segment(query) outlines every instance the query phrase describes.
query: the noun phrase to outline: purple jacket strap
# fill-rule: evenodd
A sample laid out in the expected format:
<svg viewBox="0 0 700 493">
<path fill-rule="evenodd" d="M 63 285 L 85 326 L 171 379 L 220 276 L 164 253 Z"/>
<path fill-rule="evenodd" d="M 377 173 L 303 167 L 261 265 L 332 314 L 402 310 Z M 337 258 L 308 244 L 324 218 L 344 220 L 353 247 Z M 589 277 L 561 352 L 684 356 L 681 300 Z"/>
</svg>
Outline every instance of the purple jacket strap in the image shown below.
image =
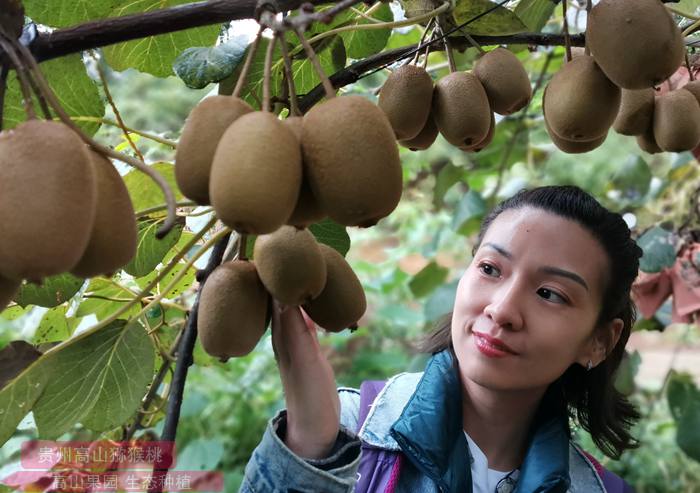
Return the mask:
<svg viewBox="0 0 700 493">
<path fill-rule="evenodd" d="M 634 489 L 621 478 L 617 475 L 606 469 L 596 458 L 584 451 L 585 455 L 592 464 L 594 465 L 596 472 L 599 476 L 607 493 L 634 493 Z"/>
<path fill-rule="evenodd" d="M 397 484 L 402 462 L 400 453 L 373 447 L 364 443 L 362 443 L 362 453 L 358 470 L 358 480 L 355 487 L 355 493 L 393 493 Z M 358 433 L 367 417 L 372 404 L 378 394 L 385 385 L 386 381 L 364 381 L 360 388 L 360 407 L 358 419 L 357 431 Z"/>
</svg>

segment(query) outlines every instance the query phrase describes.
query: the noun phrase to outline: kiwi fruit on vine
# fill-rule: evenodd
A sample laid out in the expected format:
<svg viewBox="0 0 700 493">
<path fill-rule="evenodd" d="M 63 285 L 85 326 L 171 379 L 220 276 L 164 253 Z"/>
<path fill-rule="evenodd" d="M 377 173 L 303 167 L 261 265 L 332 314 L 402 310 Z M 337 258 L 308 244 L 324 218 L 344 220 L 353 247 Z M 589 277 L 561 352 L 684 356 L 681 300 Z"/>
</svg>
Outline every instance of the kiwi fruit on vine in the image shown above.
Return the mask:
<svg viewBox="0 0 700 493">
<path fill-rule="evenodd" d="M 228 127 L 242 115 L 252 112 L 253 108 L 241 99 L 233 96 L 214 95 L 201 100 L 190 113 L 186 121 L 177 147 L 175 159 L 175 176 L 177 184 L 183 195 L 201 205 L 210 205 L 209 188 L 210 172 L 215 151 L 222 136 Z"/>
<path fill-rule="evenodd" d="M 592 8 L 587 20 L 586 41 L 594 58 L 602 70 L 613 83 L 624 89 L 640 89 L 652 87 L 671 76 L 682 63 L 685 51 L 685 45 L 681 32 L 663 3 L 658 0 L 602 0 Z"/>
<path fill-rule="evenodd" d="M 391 73 L 380 90 L 378 101 L 378 106 L 386 115 L 394 131 L 397 140 L 404 140 L 411 139 L 417 136 L 425 126 L 431 108 L 434 84 L 432 78 L 424 68 L 409 64 L 400 67 Z"/>
<path fill-rule="evenodd" d="M 355 273 L 342 255 L 334 249 L 324 244 L 318 244 L 327 269 L 327 278 L 325 286 L 319 295 L 311 301 L 303 305 L 303 309 L 316 324 L 328 331 L 337 332 L 349 327 L 355 326 L 366 310 L 366 297 L 361 284 Z"/>
<path fill-rule="evenodd" d="M 553 132 L 563 139 L 568 141 L 589 142 L 606 135 L 618 113 L 621 98 L 620 89 L 607 78 L 591 56 L 584 55 L 574 58 L 563 66 L 552 78 L 546 87 L 543 97 L 543 111 L 548 124 Z"/>
<path fill-rule="evenodd" d="M 489 130 L 491 115 L 491 110 L 486 92 L 480 81 L 472 72 L 453 72 L 439 80 L 435 86 L 433 105 L 433 115 L 439 131 L 449 143 L 458 147 L 469 147 L 483 141 Z"/>
<path fill-rule="evenodd" d="M 653 119 L 655 96 L 655 90 L 652 88 L 644 88 L 646 89 L 632 90 L 623 89 L 621 92 L 621 100 L 619 112 L 613 124 L 614 131 L 624 135 L 634 136 L 643 134 L 652 124 Z"/>
<path fill-rule="evenodd" d="M 467 147 L 461 147 L 460 149 L 466 152 L 479 152 L 489 145 L 492 141 L 495 134 L 495 128 L 496 124 L 495 120 L 495 116 L 493 112 L 491 112 L 491 122 L 489 127 L 489 131 L 484 139 L 475 145 Z"/>
<path fill-rule="evenodd" d="M 650 154 L 655 154 L 663 152 L 663 151 L 658 145 L 654 137 L 653 129 L 651 126 L 648 130 L 641 134 L 636 137 L 637 143 L 641 150 Z"/>
<path fill-rule="evenodd" d="M 557 148 L 566 153 L 571 154 L 579 154 L 589 152 L 603 144 L 607 136 L 607 133 L 600 137 L 589 141 L 570 141 L 562 138 L 552 131 L 545 118 L 545 127 L 550 137 L 550 138 Z"/>
<path fill-rule="evenodd" d="M 223 263 L 212 271 L 201 290 L 197 324 L 198 333 L 204 350 L 210 355 L 225 361 L 229 358 L 243 356 L 251 352 L 266 330 L 266 321 L 270 299 L 268 294 L 257 273 L 256 266 L 252 262 L 236 260 Z"/>
<path fill-rule="evenodd" d="M 304 164 L 302 158 L 302 177 L 301 186 L 296 204 L 291 216 L 286 223 L 300 228 L 306 227 L 323 219 L 327 216 L 314 196 L 308 179 Z M 303 117 L 295 116 L 284 119 L 283 123 L 289 127 L 301 143 L 301 139 L 303 124 Z"/>
<path fill-rule="evenodd" d="M 690 92 L 695 96 L 699 103 L 700 103 L 700 80 L 692 80 L 682 87 L 682 89 L 684 89 Z"/>
<path fill-rule="evenodd" d="M 413 151 L 428 149 L 435 141 L 439 133 L 439 131 L 432 115 L 430 113 L 422 130 L 416 136 L 411 139 L 403 140 L 399 141 L 399 144 Z"/>
<path fill-rule="evenodd" d="M 299 142 L 293 131 L 272 113 L 258 111 L 243 115 L 233 122 L 223 134 L 215 152 L 210 177 L 210 198 L 218 218 L 228 226 L 241 233 L 259 235 L 273 232 L 289 219 L 297 202 L 302 178 L 302 163 Z"/>
<path fill-rule="evenodd" d="M 275 232 L 257 237 L 254 246 L 254 257 L 259 276 L 265 287 L 272 297 L 285 305 L 292 305 L 297 306 L 312 300 L 320 294 L 326 283 L 326 266 L 319 247 L 312 233 L 307 229 L 298 229 L 293 226 L 282 226 Z"/>
<path fill-rule="evenodd" d="M 485 89 L 492 111 L 502 115 L 509 115 L 525 107 L 532 97 L 532 89 L 528 75 L 522 63 L 512 52 L 505 48 L 499 47 L 483 55 L 475 62 L 473 72 Z"/>
<path fill-rule="evenodd" d="M 337 223 L 347 226 L 370 227 L 392 212 L 400 201 L 403 185 L 401 164 L 393 130 L 383 111 L 367 99 L 358 95 L 335 97 L 316 105 L 305 115 L 301 141 L 305 170 L 313 193 L 325 213 Z"/>
<path fill-rule="evenodd" d="M 14 297 L 20 287 L 21 281 L 17 280 L 12 280 L 0 277 L 0 311 L 4 310 L 5 308 Z"/>
<path fill-rule="evenodd" d="M 70 272 L 79 277 L 90 277 L 102 274 L 111 274 L 131 261 L 136 253 L 137 243 L 137 228 L 134 209 L 127 189 L 120 175 L 109 159 L 90 149 L 88 153 L 96 179 L 97 200 L 96 209 L 96 214 L 88 245 L 79 262 Z"/>
<path fill-rule="evenodd" d="M 69 271 L 78 263 L 89 242 L 96 211 L 96 179 L 86 148 L 79 136 L 62 122 L 30 120 L 12 129 L 0 133 L 0 234 L 0 275 L 13 280 L 27 279 L 38 283 L 45 277 Z"/>
<path fill-rule="evenodd" d="M 653 122 L 653 132 L 656 143 L 663 151 L 678 152 L 690 150 L 696 147 L 700 141 L 700 106 L 692 93 L 682 88 L 664 94 L 656 98 Z"/>
</svg>

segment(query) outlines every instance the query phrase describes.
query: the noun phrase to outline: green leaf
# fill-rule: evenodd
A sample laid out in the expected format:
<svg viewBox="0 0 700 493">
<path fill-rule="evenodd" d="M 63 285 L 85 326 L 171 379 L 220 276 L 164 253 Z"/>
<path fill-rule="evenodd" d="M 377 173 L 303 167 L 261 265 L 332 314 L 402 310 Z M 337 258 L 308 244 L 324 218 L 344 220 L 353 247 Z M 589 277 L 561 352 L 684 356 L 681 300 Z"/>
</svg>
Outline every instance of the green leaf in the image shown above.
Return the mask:
<svg viewBox="0 0 700 493">
<path fill-rule="evenodd" d="M 336 250 L 344 256 L 346 255 L 350 247 L 350 239 L 345 227 L 336 223 L 330 219 L 325 219 L 317 223 L 313 224 L 309 227 L 310 232 L 314 235 L 318 242 L 328 245 Z"/>
<path fill-rule="evenodd" d="M 666 395 L 671 413 L 675 420 L 680 420 L 687 410 L 700 403 L 700 391 L 695 384 L 692 376 L 687 373 L 681 373 L 671 370 L 666 390 Z"/>
<path fill-rule="evenodd" d="M 123 178 L 129 192 L 135 212 L 164 204 L 165 200 L 164 196 L 159 186 L 149 177 L 141 171 L 134 169 L 126 174 Z M 182 200 L 183 196 L 176 185 L 174 165 L 166 162 L 160 162 L 149 165 L 164 178 L 174 191 L 176 200 Z"/>
<path fill-rule="evenodd" d="M 153 343 L 140 324 L 117 320 L 103 329 L 67 346 L 54 354 L 40 366 L 42 372 L 51 376 L 46 388 L 32 409 L 40 436 L 47 439 L 56 439 L 78 422 L 95 431 L 105 431 L 124 423 L 137 409 L 153 376 L 155 355 Z"/>
<path fill-rule="evenodd" d="M 651 170 L 645 160 L 638 156 L 631 156 L 630 158 L 622 162 L 616 170 L 611 179 L 612 186 L 622 192 L 624 198 L 632 200 L 638 200 L 644 197 L 649 190 L 651 182 L 652 176 Z"/>
<path fill-rule="evenodd" d="M 646 232 L 636 241 L 643 251 L 643 255 L 640 261 L 640 269 L 645 272 L 651 273 L 658 272 L 673 265 L 675 261 L 676 257 L 673 234 L 657 226 L 655 226 Z"/>
<path fill-rule="evenodd" d="M 105 47 L 103 51 L 106 61 L 114 70 L 121 71 L 131 68 L 160 77 L 165 77 L 173 75 L 173 63 L 178 55 L 187 48 L 198 46 L 209 46 L 214 45 L 220 30 L 219 25 L 201 27 L 155 36 L 151 36 L 127 42 Z M 121 16 L 152 11 L 189 3 L 191 0 L 133 0 L 115 8 L 110 14 L 111 17 Z"/>
<path fill-rule="evenodd" d="M 74 296 L 80 289 L 84 283 L 84 279 L 76 277 L 69 273 L 65 273 L 54 276 L 51 276 L 44 279 L 41 285 L 24 282 L 14 300 L 21 306 L 25 308 L 29 304 L 51 308 L 60 305 Z"/>
<path fill-rule="evenodd" d="M 170 290 L 166 291 L 167 286 L 173 281 L 175 277 L 179 275 L 182 270 L 186 268 L 185 264 L 177 264 L 171 271 L 167 273 L 163 279 L 158 284 L 158 291 L 164 294 L 165 297 L 171 299 L 178 296 L 190 288 L 195 282 L 196 269 L 192 267 L 188 268 L 188 270 L 180 280 Z"/>
<path fill-rule="evenodd" d="M 126 2 L 123 0 L 23 0 L 26 15 L 31 18 L 34 22 L 48 26 L 55 27 L 65 27 L 91 20 L 95 20 L 109 16 L 110 12 L 119 5 Z"/>
<path fill-rule="evenodd" d="M 156 239 L 156 233 L 164 221 L 162 218 L 159 219 L 147 218 L 138 222 L 138 236 L 137 251 L 135 257 L 123 269 L 129 274 L 137 278 L 145 276 L 154 270 L 160 263 L 173 246 L 177 244 L 184 227 L 184 220 L 176 223 L 169 233 L 163 239 Z"/>
<path fill-rule="evenodd" d="M 481 221 L 487 210 L 487 206 L 484 200 L 478 192 L 470 189 L 461 200 L 454 215 L 452 226 L 459 234 L 468 235 L 478 230 Z"/>
<path fill-rule="evenodd" d="M 41 69 L 52 89 L 55 93 L 62 106 L 71 118 L 85 118 L 98 119 L 104 116 L 105 107 L 100 97 L 96 84 L 88 75 L 80 54 L 75 54 L 42 63 Z M 16 75 L 13 71 L 9 78 L 5 101 L 4 118 L 4 128 L 11 128 L 26 120 L 26 116 Z M 79 121 L 75 122 L 88 134 L 94 135 L 100 127 L 100 122 Z M 42 114 L 38 101 L 34 97 L 36 114 Z"/>
<path fill-rule="evenodd" d="M 447 162 L 440 170 L 437 175 L 433 195 L 433 205 L 437 208 L 443 207 L 443 199 L 448 190 L 455 184 L 461 180 L 464 174 L 464 169 L 454 166 L 451 162 Z"/>
<path fill-rule="evenodd" d="M 413 277 L 409 283 L 409 287 L 412 293 L 418 298 L 426 296 L 432 292 L 445 281 L 449 273 L 449 269 L 440 266 L 434 261 L 432 261 L 422 269 Z"/>
<path fill-rule="evenodd" d="M 17 426 L 32 408 L 43 391 L 46 384 L 52 376 L 49 372 L 43 372 L 38 364 L 43 358 L 39 358 L 19 375 L 0 390 L 0 445 L 4 444 L 16 431 Z"/>
<path fill-rule="evenodd" d="M 320 64 L 326 76 L 329 76 L 344 67 L 346 59 L 345 47 L 341 38 L 337 37 L 325 48 L 317 53 Z M 292 71 L 296 91 L 300 94 L 305 94 L 322 82 L 311 62 L 307 57 L 301 60 L 295 60 L 292 65 Z"/>
<path fill-rule="evenodd" d="M 364 30 L 345 32 L 339 34 L 343 40 L 348 57 L 355 59 L 361 59 L 379 53 L 386 46 L 391 34 L 391 29 Z M 375 19 L 385 22 L 389 22 L 393 21 L 393 15 L 390 7 L 388 3 L 383 3 L 372 16 Z M 369 20 L 360 17 L 360 20 L 347 24 L 354 25 L 371 24 Z M 358 16 L 353 12 L 349 10 L 343 13 L 343 17 L 349 19 Z M 358 7 L 360 11 L 365 12 L 369 8 L 363 4 Z"/>
<path fill-rule="evenodd" d="M 176 59 L 173 67 L 175 72 L 189 88 L 200 89 L 211 83 L 218 82 L 230 76 L 244 57 L 248 39 L 240 36 L 232 39 L 226 43 L 212 47 L 195 47 L 184 50 Z"/>
<path fill-rule="evenodd" d="M 215 470 L 223 457 L 224 449 L 222 442 L 216 439 L 200 439 L 193 440 L 187 444 L 183 450 L 178 451 L 177 460 L 177 470 L 186 471 L 194 471 Z"/>
<path fill-rule="evenodd" d="M 393 31 L 386 45 L 386 49 L 390 50 L 419 43 L 423 32 L 418 27 L 414 27 L 404 34 L 397 30 Z"/>
<path fill-rule="evenodd" d="M 66 317 L 67 306 L 58 306 L 46 312 L 43 317 L 32 340 L 33 344 L 39 344 L 51 342 L 60 342 L 69 339 L 78 324 L 78 320 L 72 317 Z"/>
<path fill-rule="evenodd" d="M 110 279 L 98 277 L 92 279 L 83 296 L 84 301 L 79 306 L 76 312 L 76 317 L 83 317 L 92 314 L 96 316 L 98 320 L 102 320 L 123 307 L 123 305 L 134 298 L 134 294 Z M 138 313 L 140 305 L 136 304 L 122 316 L 128 316 Z"/>
<path fill-rule="evenodd" d="M 523 22 L 513 11 L 501 6 L 465 26 L 464 30 L 470 34 L 483 35 L 502 35 L 513 34 L 528 31 L 527 27 Z M 458 25 L 462 24 L 493 8 L 496 4 L 488 0 L 459 0 L 453 13 L 453 15 Z"/>
<path fill-rule="evenodd" d="M 530 32 L 540 32 L 554 12 L 557 3 L 551 0 L 521 0 L 513 11 L 526 26 Z"/>
<path fill-rule="evenodd" d="M 696 403 L 691 409 L 689 409 L 677 423 L 677 434 L 676 438 L 678 445 L 688 456 L 697 461 L 700 461 L 700 403 Z"/>
<path fill-rule="evenodd" d="M 435 290 L 428 300 L 426 302 L 424 308 L 425 318 L 427 322 L 434 322 L 444 315 L 445 315 L 453 309 L 458 283 L 460 281 L 456 280 L 449 284 L 444 284 Z"/>
<path fill-rule="evenodd" d="M 620 365 L 616 373 L 614 383 L 616 390 L 626 396 L 630 396 L 636 388 L 634 379 L 638 372 L 641 361 L 641 357 L 638 351 L 635 351 L 631 354 L 625 352 Z"/>
</svg>

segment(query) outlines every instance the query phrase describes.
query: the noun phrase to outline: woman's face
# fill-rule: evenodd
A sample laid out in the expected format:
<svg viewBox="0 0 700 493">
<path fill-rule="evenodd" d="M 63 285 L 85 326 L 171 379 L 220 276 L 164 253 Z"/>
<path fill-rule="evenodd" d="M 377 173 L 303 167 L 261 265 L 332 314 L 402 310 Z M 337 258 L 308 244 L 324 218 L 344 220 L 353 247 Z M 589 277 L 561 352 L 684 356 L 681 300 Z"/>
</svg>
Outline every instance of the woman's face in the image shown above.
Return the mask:
<svg viewBox="0 0 700 493">
<path fill-rule="evenodd" d="M 605 357 L 605 348 L 599 332 L 593 330 L 600 309 L 608 261 L 607 254 L 595 238 L 579 224 L 536 208 L 526 208 L 505 210 L 493 221 L 467 270 L 459 282 L 452 320 L 452 338 L 462 378 L 481 386 L 497 390 L 543 390 L 575 362 L 585 366 L 590 358 L 595 366 Z M 622 320 L 617 319 L 607 328 L 615 343 L 622 326 Z"/>
</svg>

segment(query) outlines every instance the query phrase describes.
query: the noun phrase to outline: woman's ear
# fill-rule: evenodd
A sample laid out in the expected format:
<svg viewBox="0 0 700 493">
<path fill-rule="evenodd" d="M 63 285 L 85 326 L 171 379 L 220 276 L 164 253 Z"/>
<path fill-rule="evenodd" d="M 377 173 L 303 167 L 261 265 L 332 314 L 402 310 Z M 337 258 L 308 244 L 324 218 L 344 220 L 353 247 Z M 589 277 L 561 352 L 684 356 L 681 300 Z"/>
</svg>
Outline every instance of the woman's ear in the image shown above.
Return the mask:
<svg viewBox="0 0 700 493">
<path fill-rule="evenodd" d="M 624 325 L 624 321 L 619 318 L 615 318 L 602 327 L 595 329 L 582 355 L 581 354 L 577 362 L 586 368 L 590 360 L 593 368 L 603 362 L 616 346 L 620 338 Z"/>
</svg>

